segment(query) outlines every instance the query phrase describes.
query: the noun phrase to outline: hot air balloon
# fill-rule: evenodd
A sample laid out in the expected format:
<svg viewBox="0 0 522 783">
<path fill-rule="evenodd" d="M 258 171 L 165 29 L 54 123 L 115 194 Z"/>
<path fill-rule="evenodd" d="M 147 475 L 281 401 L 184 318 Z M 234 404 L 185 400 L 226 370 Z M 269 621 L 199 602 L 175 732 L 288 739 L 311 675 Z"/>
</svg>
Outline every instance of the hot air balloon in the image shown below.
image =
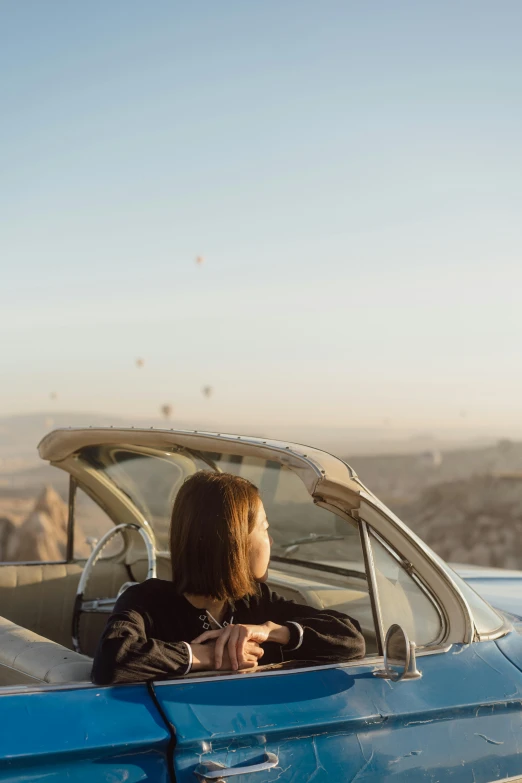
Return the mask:
<svg viewBox="0 0 522 783">
<path fill-rule="evenodd" d="M 212 395 L 213 391 L 213 387 L 209 385 L 207 385 L 202 388 L 202 393 L 206 398 L 210 398 Z"/>
<path fill-rule="evenodd" d="M 144 359 L 142 358 L 137 358 L 135 361 L 137 367 L 140 368 L 144 366 Z"/>
<path fill-rule="evenodd" d="M 204 259 L 205 260 L 203 256 L 197 256 L 196 259 L 196 264 L 200 266 L 204 263 Z"/>
<path fill-rule="evenodd" d="M 56 400 L 58 395 L 57 394 L 56 392 L 51 392 L 49 396 L 51 400 Z"/>
<path fill-rule="evenodd" d="M 441 452 L 437 450 L 428 450 L 423 452 L 419 456 L 419 461 L 422 466 L 428 468 L 435 468 L 439 467 L 442 463 L 443 459 Z"/>
<path fill-rule="evenodd" d="M 507 438 L 502 438 L 497 443 L 497 448 L 500 452 L 505 454 L 510 452 L 513 447 L 513 441 Z"/>
<path fill-rule="evenodd" d="M 171 415 L 173 410 L 172 405 L 168 404 L 163 404 L 160 408 L 160 410 L 165 419 L 169 419 Z"/>
</svg>

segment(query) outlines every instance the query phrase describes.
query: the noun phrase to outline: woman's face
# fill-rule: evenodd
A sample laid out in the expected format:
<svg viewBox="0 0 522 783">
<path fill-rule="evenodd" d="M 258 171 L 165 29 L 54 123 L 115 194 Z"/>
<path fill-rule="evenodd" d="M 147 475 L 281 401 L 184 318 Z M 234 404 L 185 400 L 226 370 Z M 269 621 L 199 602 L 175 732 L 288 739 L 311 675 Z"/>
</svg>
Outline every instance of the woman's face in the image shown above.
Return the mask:
<svg viewBox="0 0 522 783">
<path fill-rule="evenodd" d="M 263 505 L 260 499 L 255 525 L 252 531 L 249 535 L 250 545 L 250 564 L 253 576 L 259 582 L 265 582 L 267 579 L 271 545 L 274 542 L 268 532 L 269 525 L 266 517 L 266 513 Z"/>
</svg>

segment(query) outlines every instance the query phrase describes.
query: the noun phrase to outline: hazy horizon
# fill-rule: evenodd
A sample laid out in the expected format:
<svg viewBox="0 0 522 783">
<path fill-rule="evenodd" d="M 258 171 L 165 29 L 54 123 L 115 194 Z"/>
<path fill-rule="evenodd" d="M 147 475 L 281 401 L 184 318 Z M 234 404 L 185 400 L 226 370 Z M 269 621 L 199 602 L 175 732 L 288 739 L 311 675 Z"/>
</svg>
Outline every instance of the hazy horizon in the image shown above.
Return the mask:
<svg viewBox="0 0 522 783">
<path fill-rule="evenodd" d="M 279 427 L 368 428 L 386 432 L 462 432 L 470 437 L 522 434 L 522 366 L 520 359 L 522 263 L 521 180 L 522 84 L 521 3 L 508 0 L 499 8 L 483 0 L 431 4 L 303 0 L 183 4 L 161 1 L 115 0 L 107 5 L 28 0 L 0 7 L 0 55 L 3 119 L 0 131 L 0 223 L 2 366 L 0 416 L 41 410 L 96 411 L 125 417 L 158 418 L 161 405 L 170 404 L 178 420 Z"/>
<path fill-rule="evenodd" d="M 36 460 L 36 447 L 43 436 L 54 429 L 72 427 L 158 428 L 230 433 L 301 443 L 328 451 L 342 457 L 369 455 L 417 454 L 434 450 L 444 452 L 474 450 L 497 445 L 509 435 L 515 443 L 517 437 L 512 433 L 493 431 L 471 432 L 465 429 L 431 430 L 400 429 L 389 427 L 329 427 L 307 423 L 289 424 L 269 422 L 261 426 L 257 420 L 242 423 L 231 419 L 182 419 L 173 415 L 169 419 L 152 416 L 146 417 L 133 416 L 125 417 L 96 412 L 78 411 L 73 412 L 57 411 L 43 411 L 28 414 L 0 417 L 0 467 L 3 458 L 7 459 L 7 466 L 17 454 L 31 455 Z M 522 432 L 518 436 L 522 442 Z"/>
</svg>

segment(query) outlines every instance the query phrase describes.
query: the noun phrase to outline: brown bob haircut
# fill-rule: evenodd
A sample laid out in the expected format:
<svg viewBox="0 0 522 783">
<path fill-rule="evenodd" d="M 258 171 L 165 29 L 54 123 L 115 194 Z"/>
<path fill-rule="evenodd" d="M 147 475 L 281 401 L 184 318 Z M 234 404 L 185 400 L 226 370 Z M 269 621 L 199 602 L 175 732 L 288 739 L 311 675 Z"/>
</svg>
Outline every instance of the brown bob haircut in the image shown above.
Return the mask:
<svg viewBox="0 0 522 783">
<path fill-rule="evenodd" d="M 250 569 L 248 536 L 254 527 L 260 500 L 258 489 L 250 481 L 231 474 L 199 471 L 185 480 L 176 497 L 171 520 L 170 542 L 173 582 L 178 592 L 209 596 L 217 600 L 228 600 L 232 602 L 256 593 L 258 587 Z"/>
</svg>

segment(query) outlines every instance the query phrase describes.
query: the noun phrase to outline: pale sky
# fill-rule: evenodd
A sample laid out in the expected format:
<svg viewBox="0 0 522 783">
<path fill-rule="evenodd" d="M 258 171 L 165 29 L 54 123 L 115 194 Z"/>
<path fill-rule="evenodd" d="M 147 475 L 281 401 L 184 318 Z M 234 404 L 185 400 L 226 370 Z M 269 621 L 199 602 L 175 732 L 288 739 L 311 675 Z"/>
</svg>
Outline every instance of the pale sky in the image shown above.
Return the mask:
<svg viewBox="0 0 522 783">
<path fill-rule="evenodd" d="M 57 409 L 148 416 L 168 401 L 179 418 L 320 424 L 326 426 L 457 427 L 522 432 L 522 61 L 520 0 L 442 0 L 435 2 L 372 0 L 225 0 L 90 0 L 3 0 L 0 4 L 0 324 L 2 337 L 0 415 Z M 200 393 L 207 383 L 215 389 L 211 400 Z"/>
</svg>

